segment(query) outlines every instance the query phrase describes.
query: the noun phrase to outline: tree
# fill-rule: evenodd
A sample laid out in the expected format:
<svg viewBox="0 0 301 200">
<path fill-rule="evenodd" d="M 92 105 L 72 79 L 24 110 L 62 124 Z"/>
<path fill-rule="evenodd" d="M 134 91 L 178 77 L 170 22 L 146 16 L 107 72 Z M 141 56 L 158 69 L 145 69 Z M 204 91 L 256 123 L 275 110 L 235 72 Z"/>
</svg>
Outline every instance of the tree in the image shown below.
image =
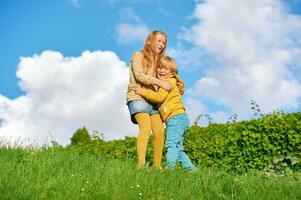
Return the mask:
<svg viewBox="0 0 301 200">
<path fill-rule="evenodd" d="M 91 142 L 91 138 L 88 131 L 84 126 L 83 128 L 81 128 L 77 129 L 75 133 L 73 135 L 71 139 L 71 145 L 84 144 L 90 143 Z"/>
</svg>

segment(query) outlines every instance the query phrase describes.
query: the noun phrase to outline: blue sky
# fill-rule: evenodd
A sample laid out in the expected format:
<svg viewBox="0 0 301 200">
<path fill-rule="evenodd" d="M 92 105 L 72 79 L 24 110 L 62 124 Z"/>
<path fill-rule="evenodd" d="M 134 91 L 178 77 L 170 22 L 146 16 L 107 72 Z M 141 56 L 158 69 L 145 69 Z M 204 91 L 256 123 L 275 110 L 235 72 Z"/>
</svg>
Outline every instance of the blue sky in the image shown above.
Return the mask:
<svg viewBox="0 0 301 200">
<path fill-rule="evenodd" d="M 114 139 L 129 135 L 136 135 L 137 127 L 130 123 L 124 97 L 128 76 L 128 66 L 132 54 L 143 47 L 146 34 L 154 29 L 164 31 L 168 36 L 167 54 L 175 58 L 180 68 L 180 74 L 186 85 L 184 100 L 191 122 L 200 114 L 210 114 L 215 122 L 225 122 L 231 114 L 237 113 L 240 119 L 247 119 L 251 117 L 250 100 L 254 98 L 265 113 L 278 109 L 293 113 L 301 110 L 301 0 L 237 0 L 231 5 L 229 1 L 215 0 L 152 0 L 54 0 L 50 1 L 28 0 L 2 0 L 0 5 L 0 137 L 23 137 L 42 142 L 51 136 L 65 144 L 73 131 L 80 126 L 87 126 L 90 131 L 104 132 L 107 139 Z M 206 125 L 206 120 L 202 120 L 201 124 Z"/>
<path fill-rule="evenodd" d="M 2 44 L 0 48 L 0 64 L 1 68 L 0 83 L 0 93 L 11 98 L 15 98 L 22 93 L 17 84 L 16 71 L 20 56 L 31 56 L 44 50 L 50 50 L 59 51 L 68 56 L 76 56 L 85 50 L 111 50 L 117 52 L 121 59 L 129 62 L 131 54 L 135 51 L 141 49 L 143 45 L 142 41 L 126 44 L 119 44 L 117 41 L 117 36 L 115 28 L 118 23 L 127 22 L 133 20 L 123 14 L 124 9 L 132 9 L 140 19 L 143 24 L 147 24 L 150 30 L 158 29 L 167 33 L 169 38 L 169 45 L 173 45 L 177 42 L 176 33 L 180 32 L 182 26 L 192 24 L 193 20 L 189 18 L 194 8 L 194 2 L 192 1 L 130 1 L 111 1 L 94 0 L 86 1 L 77 1 L 78 3 L 66 0 L 40 1 L 35 0 L 31 1 L 13 1 L 0 1 L 0 22 L 1 32 L 0 43 Z"/>
</svg>

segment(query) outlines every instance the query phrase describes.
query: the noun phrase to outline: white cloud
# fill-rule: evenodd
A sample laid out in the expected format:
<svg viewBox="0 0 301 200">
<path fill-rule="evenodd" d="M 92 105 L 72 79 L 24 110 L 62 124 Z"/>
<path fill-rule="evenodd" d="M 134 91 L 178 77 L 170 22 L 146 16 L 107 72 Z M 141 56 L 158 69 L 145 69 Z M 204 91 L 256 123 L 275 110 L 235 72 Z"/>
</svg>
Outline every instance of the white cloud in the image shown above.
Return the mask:
<svg viewBox="0 0 301 200">
<path fill-rule="evenodd" d="M 121 44 L 126 44 L 139 41 L 144 41 L 150 31 L 148 27 L 145 25 L 138 25 L 127 23 L 122 23 L 118 25 L 117 25 L 116 29 L 118 38 L 117 37 L 117 41 Z"/>
<path fill-rule="evenodd" d="M 188 97 L 187 96 L 184 100 L 185 106 L 186 111 L 189 117 L 190 123 L 192 125 L 198 116 L 203 114 L 207 112 L 205 106 L 199 101 L 195 99 Z M 205 125 L 206 124 L 202 119 L 200 122 L 201 125 Z"/>
<path fill-rule="evenodd" d="M 225 112 L 219 111 L 211 113 L 211 118 L 212 116 L 213 123 L 224 123 L 228 122 L 231 115 L 228 115 L 230 114 Z"/>
<path fill-rule="evenodd" d="M 219 64 L 207 70 L 206 76 L 200 79 L 191 90 L 196 93 L 190 97 L 197 99 L 204 97 L 209 98 L 227 106 L 240 115 L 244 115 L 248 112 L 251 99 L 255 99 L 261 107 L 263 111 L 267 112 L 276 109 L 296 109 L 300 106 L 301 90 L 300 77 L 297 77 L 291 69 L 291 66 L 298 66 L 296 70 L 300 73 L 301 49 L 300 39 L 301 33 L 301 16 L 290 14 L 281 0 L 262 0 L 246 1 L 236 0 L 232 2 L 216 0 L 210 0 L 197 4 L 194 15 L 198 22 L 189 29 L 185 29 L 180 37 L 194 43 L 197 47 L 204 48 L 215 57 Z"/>
<path fill-rule="evenodd" d="M 140 3 L 144 3 L 150 1 L 148 0 L 128 0 L 124 2 L 125 1 L 119 0 L 102 0 L 102 3 L 108 4 L 110 6 L 115 6 L 115 5 L 120 3 L 120 2 L 128 4 L 133 5 Z"/>
<path fill-rule="evenodd" d="M 196 48 L 196 47 L 190 49 L 186 49 L 183 47 L 179 46 L 177 47 L 172 47 L 167 49 L 167 53 L 166 54 L 172 57 L 176 60 L 178 65 L 183 67 L 185 70 L 185 72 L 194 72 L 202 70 L 203 64 L 204 59 L 206 58 L 204 54 L 204 51 L 201 51 L 200 48 Z"/>
<path fill-rule="evenodd" d="M 68 0 L 72 6 L 77 7 L 79 6 L 79 0 Z"/>
<path fill-rule="evenodd" d="M 90 132 L 97 131 L 104 133 L 105 139 L 111 139 L 122 138 L 126 135 L 135 135 L 137 131 L 131 123 L 126 104 L 125 96 L 128 80 L 128 68 L 125 62 L 121 61 L 115 53 L 107 51 L 83 52 L 81 56 L 77 57 L 64 57 L 60 52 L 46 51 L 32 57 L 22 57 L 18 67 L 17 75 L 20 80 L 19 84 L 26 94 L 13 100 L 0 95 L 0 118 L 3 119 L 0 129 L 0 138 L 2 138 L 14 141 L 19 137 L 24 142 L 28 137 L 32 143 L 34 141 L 39 144 L 48 143 L 52 135 L 55 140 L 62 144 L 67 144 L 74 131 L 80 127 L 86 126 Z"/>
<path fill-rule="evenodd" d="M 120 13 L 120 16 L 121 20 L 125 21 L 129 20 L 127 21 L 132 21 L 137 23 L 141 22 L 141 20 L 139 16 L 135 13 L 133 8 L 131 7 L 126 7 L 122 9 Z"/>
</svg>

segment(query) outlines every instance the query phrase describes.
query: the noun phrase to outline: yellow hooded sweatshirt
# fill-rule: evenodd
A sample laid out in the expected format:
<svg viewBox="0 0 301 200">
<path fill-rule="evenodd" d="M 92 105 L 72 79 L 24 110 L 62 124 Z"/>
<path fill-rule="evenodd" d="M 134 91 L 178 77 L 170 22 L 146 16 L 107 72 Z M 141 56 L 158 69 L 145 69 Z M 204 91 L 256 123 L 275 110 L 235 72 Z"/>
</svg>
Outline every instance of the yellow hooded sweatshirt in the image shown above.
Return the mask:
<svg viewBox="0 0 301 200">
<path fill-rule="evenodd" d="M 142 96 L 146 99 L 154 103 L 157 103 L 160 114 L 163 122 L 165 122 L 171 117 L 181 113 L 185 113 L 185 109 L 182 100 L 182 96 L 179 91 L 177 84 L 177 83 L 183 87 L 184 87 L 184 84 L 176 74 L 174 74 L 167 79 L 168 82 L 172 84 L 172 89 L 168 92 L 161 88 L 156 92 L 152 90 L 148 89 L 144 89 L 141 95 Z"/>
</svg>

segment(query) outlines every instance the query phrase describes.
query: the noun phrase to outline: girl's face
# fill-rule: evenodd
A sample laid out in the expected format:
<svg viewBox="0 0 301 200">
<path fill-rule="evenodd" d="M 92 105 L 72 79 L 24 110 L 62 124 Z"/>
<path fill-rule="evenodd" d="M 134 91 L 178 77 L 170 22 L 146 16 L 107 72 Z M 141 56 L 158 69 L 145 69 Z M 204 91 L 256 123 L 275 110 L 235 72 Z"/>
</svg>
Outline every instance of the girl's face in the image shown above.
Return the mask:
<svg viewBox="0 0 301 200">
<path fill-rule="evenodd" d="M 166 79 L 172 75 L 172 71 L 170 66 L 169 65 L 165 65 L 165 66 L 160 67 L 162 68 L 157 68 L 157 77 L 160 79 Z"/>
<path fill-rule="evenodd" d="M 157 33 L 159 34 L 156 34 L 154 42 L 154 50 L 156 54 L 160 54 L 164 49 L 166 45 L 166 38 L 163 34 Z"/>
</svg>

